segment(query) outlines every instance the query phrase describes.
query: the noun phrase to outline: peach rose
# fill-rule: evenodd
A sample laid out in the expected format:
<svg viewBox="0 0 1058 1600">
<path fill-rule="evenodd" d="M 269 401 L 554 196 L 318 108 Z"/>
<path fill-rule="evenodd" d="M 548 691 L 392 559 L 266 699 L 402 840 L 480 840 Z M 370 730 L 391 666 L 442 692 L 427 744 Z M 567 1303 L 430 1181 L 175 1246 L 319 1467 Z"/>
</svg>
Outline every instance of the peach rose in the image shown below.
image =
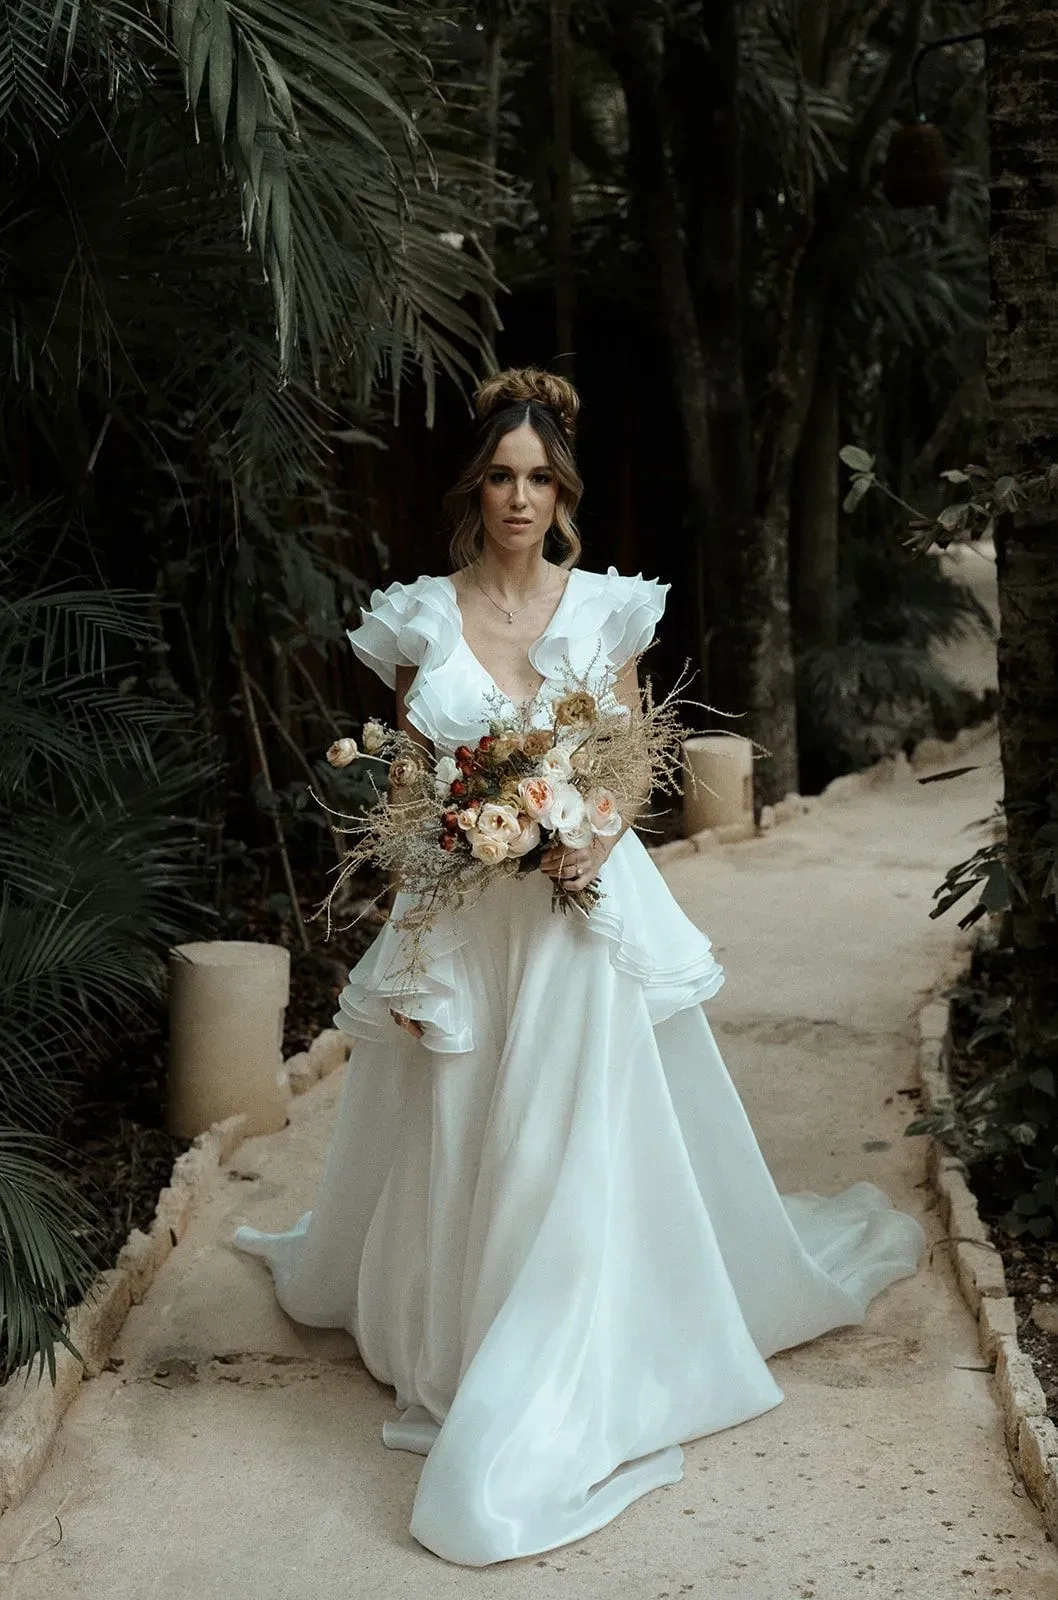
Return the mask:
<svg viewBox="0 0 1058 1600">
<path fill-rule="evenodd" d="M 600 786 L 589 791 L 585 797 L 586 808 L 593 833 L 609 838 L 621 831 L 622 821 L 616 797 L 609 789 Z"/>
<path fill-rule="evenodd" d="M 488 865 L 500 864 L 509 854 L 509 842 L 504 838 L 473 831 L 468 834 L 471 842 L 471 854 L 478 860 Z"/>
<path fill-rule="evenodd" d="M 474 803 L 461 810 L 457 815 L 457 824 L 462 831 L 468 832 L 476 827 L 480 808 L 479 803 Z"/>
<path fill-rule="evenodd" d="M 520 781 L 517 789 L 523 804 L 530 817 L 547 825 L 546 819 L 554 800 L 554 786 L 547 777 L 530 777 Z"/>
<path fill-rule="evenodd" d="M 517 812 L 510 807 L 494 802 L 488 802 L 480 807 L 476 828 L 482 834 L 502 839 L 508 843 L 519 835 L 521 828 L 521 823 Z"/>
<path fill-rule="evenodd" d="M 523 816 L 522 821 L 523 825 L 521 833 L 510 843 L 508 852 L 511 857 L 520 857 L 526 855 L 540 843 L 541 835 L 541 828 L 539 822 L 532 818 Z"/>
</svg>

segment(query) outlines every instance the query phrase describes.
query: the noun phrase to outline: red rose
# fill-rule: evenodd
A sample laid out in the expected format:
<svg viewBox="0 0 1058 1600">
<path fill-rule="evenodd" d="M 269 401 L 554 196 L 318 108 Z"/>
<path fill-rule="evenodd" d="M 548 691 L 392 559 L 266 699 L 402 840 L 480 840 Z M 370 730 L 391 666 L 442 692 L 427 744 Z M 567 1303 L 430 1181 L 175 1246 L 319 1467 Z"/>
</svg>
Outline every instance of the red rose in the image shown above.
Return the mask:
<svg viewBox="0 0 1058 1600">
<path fill-rule="evenodd" d="M 458 764 L 471 761 L 473 754 L 469 747 L 465 745 L 461 745 L 454 751 L 454 758 Z"/>
<path fill-rule="evenodd" d="M 454 831 L 458 829 L 458 814 L 453 811 L 448 811 L 443 814 L 443 825 L 446 831 Z"/>
<path fill-rule="evenodd" d="M 450 851 L 456 848 L 458 841 L 456 835 L 451 833 L 441 833 L 439 841 L 442 849 L 446 851 Z"/>
<path fill-rule="evenodd" d="M 486 752 L 490 747 L 493 741 L 492 736 L 488 735 L 480 737 L 479 744 L 479 749 Z"/>
<path fill-rule="evenodd" d="M 467 793 L 467 784 L 460 779 L 455 779 L 450 786 L 450 792 L 452 795 L 461 796 Z"/>
</svg>

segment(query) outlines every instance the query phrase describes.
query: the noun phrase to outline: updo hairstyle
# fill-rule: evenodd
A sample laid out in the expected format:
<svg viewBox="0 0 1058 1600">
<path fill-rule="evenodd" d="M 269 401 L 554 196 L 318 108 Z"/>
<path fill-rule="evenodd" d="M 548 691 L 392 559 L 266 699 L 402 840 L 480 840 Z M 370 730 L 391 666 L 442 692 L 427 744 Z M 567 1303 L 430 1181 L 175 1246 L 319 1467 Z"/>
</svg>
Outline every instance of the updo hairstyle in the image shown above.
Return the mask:
<svg viewBox="0 0 1058 1600">
<path fill-rule="evenodd" d="M 549 467 L 554 472 L 558 487 L 554 519 L 550 535 L 557 547 L 558 565 L 572 568 L 581 554 L 581 542 L 573 519 L 584 488 L 574 460 L 573 442 L 580 401 L 574 386 L 559 376 L 535 367 L 504 370 L 482 383 L 474 393 L 474 409 L 479 422 L 476 444 L 463 473 L 444 497 L 445 520 L 451 531 L 449 554 L 453 571 L 469 565 L 480 556 L 485 541 L 480 509 L 480 487 L 502 437 L 528 421 L 541 440 Z"/>
</svg>

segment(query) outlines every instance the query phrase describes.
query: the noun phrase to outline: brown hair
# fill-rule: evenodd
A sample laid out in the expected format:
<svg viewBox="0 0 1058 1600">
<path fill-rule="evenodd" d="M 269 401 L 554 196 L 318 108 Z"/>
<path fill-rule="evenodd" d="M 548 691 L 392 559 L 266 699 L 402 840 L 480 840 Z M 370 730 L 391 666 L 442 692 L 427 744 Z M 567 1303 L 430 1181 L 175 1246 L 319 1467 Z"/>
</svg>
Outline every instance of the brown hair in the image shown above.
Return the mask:
<svg viewBox="0 0 1058 1600">
<path fill-rule="evenodd" d="M 572 385 L 559 376 L 534 367 L 505 370 L 482 383 L 475 392 L 474 404 L 479 423 L 476 445 L 461 475 L 445 496 L 445 516 L 451 531 L 449 554 L 453 570 L 469 565 L 481 553 L 484 535 L 480 511 L 480 486 L 502 438 L 527 421 L 540 438 L 549 464 L 559 482 L 552 536 L 560 546 L 560 566 L 573 568 L 581 554 L 581 542 L 573 519 L 584 488 L 573 455 L 573 441 L 580 400 Z"/>
</svg>

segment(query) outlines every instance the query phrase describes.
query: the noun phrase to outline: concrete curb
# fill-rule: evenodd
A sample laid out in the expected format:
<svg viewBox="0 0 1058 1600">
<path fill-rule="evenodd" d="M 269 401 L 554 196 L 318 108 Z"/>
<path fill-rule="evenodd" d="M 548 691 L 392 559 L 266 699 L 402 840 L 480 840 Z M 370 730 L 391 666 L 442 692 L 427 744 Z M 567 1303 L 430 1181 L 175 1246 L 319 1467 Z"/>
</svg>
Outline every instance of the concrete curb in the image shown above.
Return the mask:
<svg viewBox="0 0 1058 1600">
<path fill-rule="evenodd" d="M 1005 1440 L 1012 1465 L 1034 1504 L 1042 1511 L 1048 1536 L 1058 1544 L 1058 1430 L 1047 1416 L 1047 1401 L 1030 1359 L 1018 1344 L 1015 1300 L 1008 1294 L 1002 1260 L 980 1215 L 976 1199 L 967 1181 L 965 1165 L 932 1135 L 928 1135 L 926 1175 L 939 1204 L 941 1218 L 953 1252 L 953 1264 L 960 1291 L 977 1320 L 978 1340 L 983 1359 L 995 1368 L 995 1384 L 1003 1416 Z M 922 1091 L 922 1112 L 940 1110 L 953 1099 L 949 1075 L 951 1041 L 950 1002 L 932 999 L 918 1013 L 917 1081 Z M 966 950 L 958 956 L 957 967 L 941 988 L 964 974 Z"/>
<path fill-rule="evenodd" d="M 986 721 L 960 730 L 950 742 L 928 737 L 916 744 L 909 759 L 903 751 L 882 759 L 865 769 L 839 776 L 816 796 L 805 796 L 789 791 L 782 801 L 763 807 L 759 827 L 745 821 L 702 830 L 689 837 L 646 847 L 659 866 L 746 839 L 760 836 L 776 825 L 807 813 L 817 806 L 844 802 L 927 767 L 951 762 L 996 732 L 997 720 L 993 717 Z"/>
<path fill-rule="evenodd" d="M 246 1115 L 238 1114 L 212 1124 L 174 1163 L 169 1184 L 160 1191 L 149 1232 L 133 1228 L 113 1267 L 100 1272 L 81 1302 L 69 1311 L 67 1334 L 84 1358 L 83 1363 L 62 1345 L 55 1349 L 56 1378 L 54 1386 L 40 1373 L 34 1388 L 29 1366 L 18 1369 L 0 1389 L 0 1513 L 21 1503 L 40 1474 L 64 1414 L 76 1395 L 83 1379 L 99 1376 L 132 1305 L 141 1303 L 162 1263 L 184 1236 L 200 1193 L 245 1138 Z M 334 1029 L 326 1029 L 313 1042 L 308 1051 L 290 1058 L 285 1065 L 292 1094 L 301 1093 L 347 1061 L 351 1039 Z"/>
</svg>

